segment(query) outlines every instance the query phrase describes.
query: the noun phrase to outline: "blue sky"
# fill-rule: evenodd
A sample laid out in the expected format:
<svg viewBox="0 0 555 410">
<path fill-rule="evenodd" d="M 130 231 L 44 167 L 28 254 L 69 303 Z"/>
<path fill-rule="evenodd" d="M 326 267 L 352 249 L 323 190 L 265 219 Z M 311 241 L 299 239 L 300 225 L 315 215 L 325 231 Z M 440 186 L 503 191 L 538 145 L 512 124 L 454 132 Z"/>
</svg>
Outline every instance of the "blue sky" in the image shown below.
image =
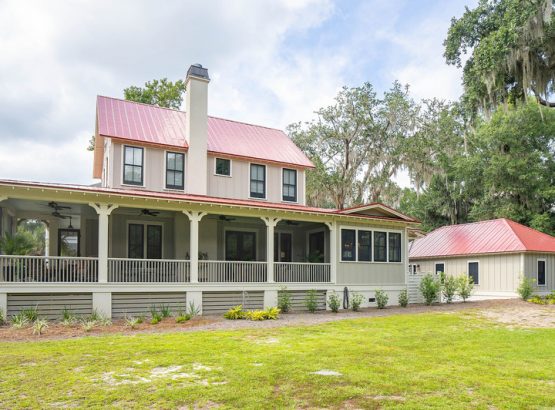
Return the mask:
<svg viewBox="0 0 555 410">
<path fill-rule="evenodd" d="M 209 112 L 213 115 L 282 128 L 293 122 L 310 120 L 318 108 L 330 104 L 341 85 L 356 86 L 369 80 L 379 92 L 387 89 L 395 79 L 409 84 L 415 98 L 433 98 L 456 99 L 460 94 L 460 70 L 444 65 L 442 44 L 451 18 L 464 12 L 464 2 L 453 0 L 394 0 L 340 1 L 292 0 L 270 1 L 248 0 L 190 1 L 168 0 L 162 2 L 135 0 L 26 1 L 4 0 L 0 2 L 0 166 L 0 178 L 6 178 L 88 184 L 92 182 L 92 154 L 84 150 L 94 130 L 95 98 L 97 94 L 121 97 L 123 88 L 157 78 L 182 79 L 190 63 L 201 63 L 208 67 L 212 78 L 209 97 Z M 468 0 L 466 4 L 473 7 L 475 0 Z"/>
</svg>

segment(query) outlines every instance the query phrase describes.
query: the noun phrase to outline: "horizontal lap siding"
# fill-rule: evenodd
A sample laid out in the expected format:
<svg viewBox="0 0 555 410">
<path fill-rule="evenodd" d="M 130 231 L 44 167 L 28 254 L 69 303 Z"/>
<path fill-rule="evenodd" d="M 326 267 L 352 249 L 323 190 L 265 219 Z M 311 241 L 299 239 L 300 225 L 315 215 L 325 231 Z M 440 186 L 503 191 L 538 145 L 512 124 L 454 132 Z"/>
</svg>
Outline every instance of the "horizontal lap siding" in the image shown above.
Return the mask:
<svg viewBox="0 0 555 410">
<path fill-rule="evenodd" d="M 309 291 L 286 291 L 290 294 L 291 300 L 291 310 L 296 312 L 303 311 L 308 311 L 306 304 L 306 299 Z M 326 290 L 316 290 L 317 310 L 326 310 Z M 282 290 L 277 293 L 283 292 Z"/>
<path fill-rule="evenodd" d="M 122 318 L 126 316 L 131 316 L 150 315 L 151 307 L 154 305 L 159 312 L 162 306 L 168 306 L 173 314 L 179 311 L 185 311 L 186 307 L 186 292 L 151 292 L 149 293 L 112 293 L 112 318 Z"/>
<path fill-rule="evenodd" d="M 264 301 L 264 291 L 237 291 L 235 292 L 203 292 L 202 296 L 203 310 L 203 314 L 222 314 L 232 307 L 239 305 L 242 305 L 245 310 L 252 310 L 263 309 Z"/>
<path fill-rule="evenodd" d="M 45 318 L 49 320 L 60 320 L 65 307 L 77 316 L 86 316 L 92 314 L 92 293 L 68 293 L 66 294 L 8 294 L 7 300 L 9 317 L 16 315 L 23 309 L 37 307 L 39 317 Z"/>
</svg>

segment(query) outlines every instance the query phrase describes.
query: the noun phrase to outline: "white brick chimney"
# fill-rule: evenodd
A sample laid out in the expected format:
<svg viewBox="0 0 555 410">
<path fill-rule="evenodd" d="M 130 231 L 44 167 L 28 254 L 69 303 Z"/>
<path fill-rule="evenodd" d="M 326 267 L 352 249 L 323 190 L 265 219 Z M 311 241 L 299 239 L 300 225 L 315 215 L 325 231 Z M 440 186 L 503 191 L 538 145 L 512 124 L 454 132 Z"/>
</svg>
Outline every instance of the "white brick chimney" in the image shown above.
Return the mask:
<svg viewBox="0 0 555 410">
<path fill-rule="evenodd" d="M 207 69 L 198 64 L 194 64 L 188 69 L 185 83 L 186 85 L 186 138 L 189 145 L 186 164 L 186 168 L 185 185 L 187 193 L 202 195 L 207 195 L 207 125 L 208 117 L 207 113 L 208 95 L 208 85 L 210 80 Z"/>
</svg>

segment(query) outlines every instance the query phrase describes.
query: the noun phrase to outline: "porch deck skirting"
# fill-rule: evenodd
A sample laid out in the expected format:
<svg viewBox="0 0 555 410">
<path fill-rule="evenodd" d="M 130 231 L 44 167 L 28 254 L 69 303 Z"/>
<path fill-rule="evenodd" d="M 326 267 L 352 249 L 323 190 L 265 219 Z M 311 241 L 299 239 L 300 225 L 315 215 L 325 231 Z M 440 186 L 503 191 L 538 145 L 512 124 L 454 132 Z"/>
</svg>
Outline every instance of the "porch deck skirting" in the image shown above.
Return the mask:
<svg viewBox="0 0 555 410">
<path fill-rule="evenodd" d="M 16 256 L 0 255 L 0 283 L 99 283 L 99 258 L 36 256 Z M 191 260 L 107 258 L 107 283 L 148 283 L 152 284 L 175 283 L 190 283 L 192 275 L 191 268 Z M 230 261 L 198 260 L 198 283 L 268 283 L 268 261 Z M 331 283 L 331 263 L 273 262 L 274 282 L 279 283 Z"/>
</svg>

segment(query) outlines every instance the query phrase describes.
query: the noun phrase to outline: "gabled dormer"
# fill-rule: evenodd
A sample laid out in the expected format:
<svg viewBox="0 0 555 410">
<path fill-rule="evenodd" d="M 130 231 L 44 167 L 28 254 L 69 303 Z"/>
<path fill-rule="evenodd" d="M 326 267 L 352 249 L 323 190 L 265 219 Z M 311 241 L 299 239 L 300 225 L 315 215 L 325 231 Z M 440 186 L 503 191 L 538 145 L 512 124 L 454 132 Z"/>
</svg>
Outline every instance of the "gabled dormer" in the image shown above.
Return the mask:
<svg viewBox="0 0 555 410">
<path fill-rule="evenodd" d="M 93 176 L 102 180 L 102 186 L 110 188 L 124 188 L 137 190 L 168 191 L 227 198 L 305 204 L 305 171 L 314 165 L 283 131 L 276 129 L 208 116 L 208 87 L 210 79 L 207 70 L 198 64 L 189 68 L 186 79 L 185 111 L 169 109 L 102 96 L 97 97 L 95 158 Z"/>
</svg>

